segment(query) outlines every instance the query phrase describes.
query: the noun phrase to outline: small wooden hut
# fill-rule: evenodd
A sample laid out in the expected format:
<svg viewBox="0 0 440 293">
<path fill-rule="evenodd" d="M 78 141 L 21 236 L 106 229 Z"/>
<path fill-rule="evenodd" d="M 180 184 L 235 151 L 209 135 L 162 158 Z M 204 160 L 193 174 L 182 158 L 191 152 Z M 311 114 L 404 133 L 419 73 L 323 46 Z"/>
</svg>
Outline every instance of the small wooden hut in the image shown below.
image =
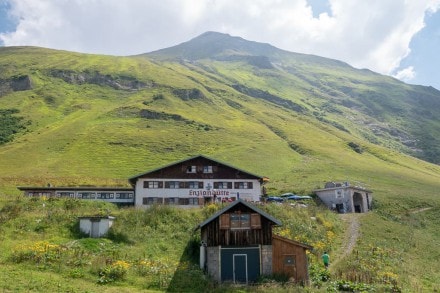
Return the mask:
<svg viewBox="0 0 440 293">
<path fill-rule="evenodd" d="M 230 281 L 237 283 L 247 283 L 254 282 L 261 275 L 272 275 L 272 227 L 275 225 L 281 225 L 281 222 L 242 199 L 238 199 L 227 206 L 202 223 L 197 228 L 201 228 L 201 236 L 202 244 L 200 252 L 200 266 L 214 279 L 220 282 Z"/>
<path fill-rule="evenodd" d="M 309 279 L 308 270 L 308 261 L 306 251 L 312 249 L 312 247 L 308 245 L 292 240 L 277 235 L 273 235 L 272 246 L 273 244 L 273 274 L 284 275 L 296 282 L 303 283 L 303 284 L 307 283 Z"/>
</svg>

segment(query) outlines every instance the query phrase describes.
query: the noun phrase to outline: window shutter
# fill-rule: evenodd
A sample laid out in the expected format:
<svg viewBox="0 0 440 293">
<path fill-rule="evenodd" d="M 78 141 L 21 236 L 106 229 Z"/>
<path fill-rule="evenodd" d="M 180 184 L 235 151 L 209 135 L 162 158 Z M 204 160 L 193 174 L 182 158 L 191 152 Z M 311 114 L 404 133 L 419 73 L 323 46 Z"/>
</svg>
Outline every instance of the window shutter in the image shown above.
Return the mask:
<svg viewBox="0 0 440 293">
<path fill-rule="evenodd" d="M 158 184 L 158 188 L 163 188 L 163 181 L 159 181 Z"/>
<path fill-rule="evenodd" d="M 234 182 L 234 189 L 239 189 L 239 182 Z"/>
<path fill-rule="evenodd" d="M 217 172 L 218 170 L 218 166 L 212 166 L 212 168 L 213 172 Z"/>
<path fill-rule="evenodd" d="M 165 181 L 165 188 L 170 188 L 170 182 L 169 181 Z"/>
<path fill-rule="evenodd" d="M 251 229 L 261 229 L 261 215 L 257 213 L 253 213 L 252 215 L 251 213 Z"/>
<path fill-rule="evenodd" d="M 232 182 L 227 182 L 227 187 L 228 189 L 232 189 Z"/>
<path fill-rule="evenodd" d="M 203 171 L 203 166 L 198 165 L 196 168 L 197 168 L 197 173 L 202 173 Z"/>
<path fill-rule="evenodd" d="M 183 165 L 182 166 L 182 172 L 185 173 L 186 173 L 187 170 L 187 166 Z"/>
<path fill-rule="evenodd" d="M 199 189 L 203 189 L 203 181 L 199 181 L 201 182 L 198 182 L 198 187 Z"/>
<path fill-rule="evenodd" d="M 143 183 L 143 187 L 146 188 L 148 188 L 148 181 L 144 181 Z"/>
<path fill-rule="evenodd" d="M 229 214 L 223 214 L 221 215 L 220 216 L 220 229 L 229 229 L 230 227 L 230 218 Z"/>
<path fill-rule="evenodd" d="M 248 189 L 253 189 L 253 182 L 248 182 Z"/>
<path fill-rule="evenodd" d="M 214 182 L 214 188 L 217 189 L 218 189 L 219 185 L 218 182 Z"/>
</svg>

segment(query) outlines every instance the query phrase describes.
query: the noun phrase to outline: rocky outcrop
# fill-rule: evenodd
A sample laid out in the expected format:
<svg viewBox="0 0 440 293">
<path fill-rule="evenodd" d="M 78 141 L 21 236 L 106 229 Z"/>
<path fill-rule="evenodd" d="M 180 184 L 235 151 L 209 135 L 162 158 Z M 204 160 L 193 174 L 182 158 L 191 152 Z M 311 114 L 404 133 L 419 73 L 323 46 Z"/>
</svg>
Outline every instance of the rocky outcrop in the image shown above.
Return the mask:
<svg viewBox="0 0 440 293">
<path fill-rule="evenodd" d="M 56 78 L 61 78 L 66 82 L 72 84 L 94 84 L 104 86 L 109 86 L 115 89 L 120 90 L 138 90 L 146 88 L 150 88 L 154 87 L 154 82 L 144 82 L 139 80 L 134 77 L 130 76 L 120 75 L 114 76 L 106 74 L 102 74 L 96 71 L 87 71 L 79 72 L 68 70 L 52 69 L 54 70 L 50 70 L 49 75 Z"/>
<path fill-rule="evenodd" d="M 3 96 L 11 92 L 20 91 L 31 90 L 32 88 L 32 83 L 30 77 L 27 75 L 20 75 L 7 79 L 0 79 L 0 96 Z"/>
</svg>

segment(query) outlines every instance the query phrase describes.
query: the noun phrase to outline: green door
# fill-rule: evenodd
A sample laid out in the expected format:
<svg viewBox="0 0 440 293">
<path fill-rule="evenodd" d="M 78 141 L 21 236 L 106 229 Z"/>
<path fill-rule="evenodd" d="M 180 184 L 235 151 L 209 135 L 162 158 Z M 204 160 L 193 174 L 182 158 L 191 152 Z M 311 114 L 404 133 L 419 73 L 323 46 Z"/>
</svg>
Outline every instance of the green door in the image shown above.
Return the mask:
<svg viewBox="0 0 440 293">
<path fill-rule="evenodd" d="M 247 254 L 234 254 L 233 257 L 233 279 L 234 283 L 248 283 L 248 271 Z"/>
<path fill-rule="evenodd" d="M 220 261 L 221 267 L 221 281 L 231 281 L 237 283 L 247 283 L 256 281 L 260 274 L 260 249 L 257 245 L 252 247 L 221 247 L 221 257 Z"/>
</svg>

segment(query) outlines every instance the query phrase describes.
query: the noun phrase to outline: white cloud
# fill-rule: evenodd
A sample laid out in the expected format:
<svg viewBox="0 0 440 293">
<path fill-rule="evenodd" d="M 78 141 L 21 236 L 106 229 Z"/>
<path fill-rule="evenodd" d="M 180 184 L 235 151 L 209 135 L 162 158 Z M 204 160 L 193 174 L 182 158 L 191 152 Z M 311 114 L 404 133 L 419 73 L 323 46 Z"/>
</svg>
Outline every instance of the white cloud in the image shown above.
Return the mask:
<svg viewBox="0 0 440 293">
<path fill-rule="evenodd" d="M 403 69 L 399 71 L 394 75 L 393 76 L 398 79 L 408 82 L 414 79 L 416 75 L 416 73 L 414 70 L 413 66 L 409 66 L 409 67 Z"/>
<path fill-rule="evenodd" d="M 313 7 L 305 0 L 167 0 L 155 1 L 133 0 L 7 0 L 12 8 L 11 14 L 19 21 L 15 32 L 1 34 L 0 39 L 6 46 L 19 45 L 32 45 L 83 52 L 122 55 L 138 54 L 178 44 L 209 30 L 224 32 L 251 40 L 269 43 L 286 50 L 313 54 L 345 61 L 356 67 L 365 67 L 384 74 L 390 74 L 398 68 L 400 63 L 410 52 L 409 45 L 413 36 L 424 27 L 424 17 L 427 12 L 434 12 L 440 8 L 440 0 L 423 0 L 411 1 L 389 0 L 328 0 L 331 13 L 321 13 L 317 18 L 313 16 Z"/>
</svg>

